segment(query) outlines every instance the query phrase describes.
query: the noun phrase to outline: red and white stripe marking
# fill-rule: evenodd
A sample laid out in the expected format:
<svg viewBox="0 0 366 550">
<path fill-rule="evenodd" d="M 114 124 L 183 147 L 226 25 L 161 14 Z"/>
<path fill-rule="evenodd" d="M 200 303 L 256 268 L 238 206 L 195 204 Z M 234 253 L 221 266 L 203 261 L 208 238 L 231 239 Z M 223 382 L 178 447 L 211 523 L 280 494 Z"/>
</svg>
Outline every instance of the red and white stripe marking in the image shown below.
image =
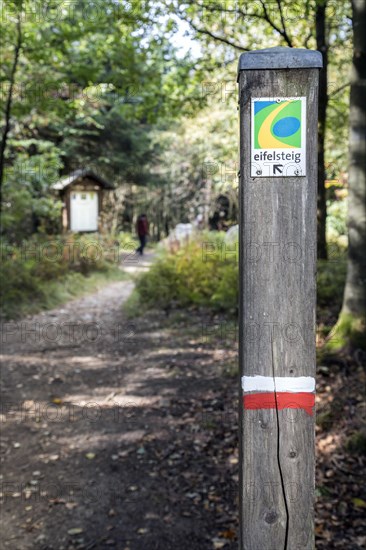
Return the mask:
<svg viewBox="0 0 366 550">
<path fill-rule="evenodd" d="M 305 376 L 295 377 L 270 377 L 257 375 L 255 376 L 242 376 L 243 402 L 244 408 L 249 410 L 260 409 L 276 409 L 281 410 L 287 408 L 302 409 L 306 411 L 309 415 L 313 415 L 313 408 L 315 404 L 315 378 Z"/>
</svg>

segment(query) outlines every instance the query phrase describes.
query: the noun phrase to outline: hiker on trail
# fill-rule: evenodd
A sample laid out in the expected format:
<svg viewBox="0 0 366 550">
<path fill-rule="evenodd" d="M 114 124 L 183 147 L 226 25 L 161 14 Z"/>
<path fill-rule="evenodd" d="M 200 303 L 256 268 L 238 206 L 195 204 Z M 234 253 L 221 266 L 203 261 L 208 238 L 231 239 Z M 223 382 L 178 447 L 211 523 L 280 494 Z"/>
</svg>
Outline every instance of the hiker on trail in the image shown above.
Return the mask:
<svg viewBox="0 0 366 550">
<path fill-rule="evenodd" d="M 141 255 L 143 254 L 143 250 L 146 245 L 146 238 L 149 233 L 149 227 L 147 217 L 145 214 L 141 214 L 138 218 L 136 224 L 136 230 L 138 237 L 140 241 L 140 246 L 135 250 Z"/>
</svg>

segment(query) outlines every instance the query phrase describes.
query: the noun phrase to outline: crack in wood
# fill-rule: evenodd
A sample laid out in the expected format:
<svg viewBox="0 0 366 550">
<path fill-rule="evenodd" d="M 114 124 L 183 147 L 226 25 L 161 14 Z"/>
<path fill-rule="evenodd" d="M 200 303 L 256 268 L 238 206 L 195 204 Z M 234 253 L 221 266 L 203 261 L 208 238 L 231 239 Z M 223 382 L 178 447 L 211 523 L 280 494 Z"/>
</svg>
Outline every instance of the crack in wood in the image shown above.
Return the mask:
<svg viewBox="0 0 366 550">
<path fill-rule="evenodd" d="M 276 409 L 277 435 L 277 461 L 278 465 L 282 491 L 283 496 L 286 515 L 285 537 L 283 550 L 287 550 L 288 546 L 289 524 L 289 514 L 288 503 L 287 503 L 285 487 L 283 473 L 281 465 L 280 452 L 280 430 L 279 415 L 277 399 L 277 395 L 275 373 L 274 349 L 273 342 L 272 333 L 271 336 L 271 342 L 272 364 L 272 373 L 274 384 L 274 392 Z"/>
</svg>

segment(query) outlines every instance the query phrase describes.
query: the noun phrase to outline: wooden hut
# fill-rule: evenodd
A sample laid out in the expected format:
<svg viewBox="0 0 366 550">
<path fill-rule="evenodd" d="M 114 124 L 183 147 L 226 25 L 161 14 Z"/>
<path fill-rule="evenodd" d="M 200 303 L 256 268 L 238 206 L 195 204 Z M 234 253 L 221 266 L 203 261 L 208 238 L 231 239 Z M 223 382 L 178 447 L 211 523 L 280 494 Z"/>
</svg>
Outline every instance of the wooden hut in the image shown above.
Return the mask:
<svg viewBox="0 0 366 550">
<path fill-rule="evenodd" d="M 59 196 L 63 203 L 62 214 L 62 227 L 64 231 L 81 232 L 95 232 L 101 230 L 100 224 L 101 216 L 103 209 L 103 201 L 106 191 L 113 189 L 113 185 L 91 171 L 84 169 L 78 169 L 68 176 L 63 178 L 51 187 L 58 192 Z"/>
</svg>

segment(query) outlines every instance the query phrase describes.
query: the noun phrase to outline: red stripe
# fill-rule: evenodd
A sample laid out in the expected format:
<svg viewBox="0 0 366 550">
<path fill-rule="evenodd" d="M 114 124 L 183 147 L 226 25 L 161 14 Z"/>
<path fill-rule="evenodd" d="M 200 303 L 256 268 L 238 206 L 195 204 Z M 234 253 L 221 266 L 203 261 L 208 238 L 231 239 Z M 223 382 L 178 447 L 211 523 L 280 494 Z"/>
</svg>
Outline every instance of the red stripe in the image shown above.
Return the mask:
<svg viewBox="0 0 366 550">
<path fill-rule="evenodd" d="M 243 401 L 244 409 L 254 410 L 259 409 L 276 409 L 276 404 L 279 411 L 285 408 L 300 409 L 304 409 L 308 415 L 313 415 L 313 408 L 315 404 L 315 394 L 308 392 L 295 393 L 287 392 L 277 392 L 276 397 L 274 392 L 247 394 L 243 396 Z"/>
</svg>

